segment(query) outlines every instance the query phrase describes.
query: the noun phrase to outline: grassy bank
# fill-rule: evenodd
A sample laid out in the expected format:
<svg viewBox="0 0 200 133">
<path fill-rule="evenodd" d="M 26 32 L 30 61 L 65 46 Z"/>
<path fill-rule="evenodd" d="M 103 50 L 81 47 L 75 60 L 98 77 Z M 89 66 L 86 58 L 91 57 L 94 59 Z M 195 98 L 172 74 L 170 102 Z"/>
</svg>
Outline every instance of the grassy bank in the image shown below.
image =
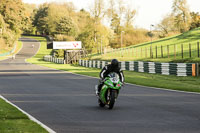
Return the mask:
<svg viewBox="0 0 200 133">
<path fill-rule="evenodd" d="M 92 55 L 88 58 L 90 59 L 101 60 L 110 60 L 114 58 L 116 58 L 120 60 L 121 61 L 138 61 L 136 60 L 144 61 L 165 62 L 200 62 L 200 58 L 198 58 L 198 49 L 197 42 L 200 42 L 200 28 L 196 29 L 192 30 L 176 36 L 165 38 L 158 40 L 153 40 L 152 42 L 148 42 L 120 49 L 109 51 L 105 54 L 100 54 Z M 191 58 L 190 55 L 190 48 L 191 50 Z M 182 50 L 183 52 L 183 59 L 182 56 Z M 150 58 L 152 54 L 153 58 Z"/>
<path fill-rule="evenodd" d="M 131 83 L 139 85 L 149 86 L 152 87 L 165 88 L 169 89 L 185 91 L 196 92 L 200 92 L 200 78 L 194 77 L 184 77 L 170 76 L 155 74 L 140 73 L 138 72 L 124 71 L 125 79 L 125 80 L 127 83 Z M 50 52 L 50 51 L 46 49 L 46 44 L 44 42 L 44 40 L 43 40 L 41 45 L 45 45 L 45 46 L 41 46 L 41 48 L 36 56 L 27 60 L 27 61 L 31 63 L 48 67 L 60 70 L 62 70 L 79 74 L 91 76 L 96 77 L 98 77 L 100 70 L 101 69 L 92 68 L 88 68 L 82 67 L 75 65 L 57 64 L 43 61 L 42 57 L 40 56 L 41 54 Z"/>
<path fill-rule="evenodd" d="M 42 127 L 30 120 L 29 119 L 28 117 L 17 109 L 6 102 L 4 100 L 0 99 L 0 132 L 3 133 L 47 133 L 47 131 L 42 128 Z"/>
<path fill-rule="evenodd" d="M 17 41 L 17 46 L 15 52 L 9 55 L 5 56 L 2 57 L 0 56 L 0 60 L 3 60 L 8 58 L 14 54 L 15 54 L 20 51 L 19 51 L 22 47 L 23 45 L 21 41 Z M 7 50 L 6 52 L 8 52 Z M 4 52 L 5 53 L 5 51 Z M 3 50 L 2 51 L 3 51 Z M 3 53 L 3 52 L 2 53 Z"/>
</svg>

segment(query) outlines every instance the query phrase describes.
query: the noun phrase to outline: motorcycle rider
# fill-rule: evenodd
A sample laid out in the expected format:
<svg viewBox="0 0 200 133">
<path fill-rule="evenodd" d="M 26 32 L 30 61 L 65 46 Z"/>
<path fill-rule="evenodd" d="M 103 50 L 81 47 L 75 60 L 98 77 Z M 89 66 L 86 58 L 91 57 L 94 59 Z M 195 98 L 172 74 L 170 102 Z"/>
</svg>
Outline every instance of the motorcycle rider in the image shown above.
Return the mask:
<svg viewBox="0 0 200 133">
<path fill-rule="evenodd" d="M 122 70 L 120 69 L 118 60 L 116 59 L 112 59 L 111 64 L 106 65 L 101 71 L 99 75 L 100 77 L 100 82 L 98 86 L 98 90 L 96 90 L 96 94 L 99 95 L 99 93 L 104 83 L 105 76 L 106 77 L 107 77 L 109 73 L 114 72 L 116 72 L 119 76 L 121 82 L 124 83 L 124 75 Z"/>
</svg>

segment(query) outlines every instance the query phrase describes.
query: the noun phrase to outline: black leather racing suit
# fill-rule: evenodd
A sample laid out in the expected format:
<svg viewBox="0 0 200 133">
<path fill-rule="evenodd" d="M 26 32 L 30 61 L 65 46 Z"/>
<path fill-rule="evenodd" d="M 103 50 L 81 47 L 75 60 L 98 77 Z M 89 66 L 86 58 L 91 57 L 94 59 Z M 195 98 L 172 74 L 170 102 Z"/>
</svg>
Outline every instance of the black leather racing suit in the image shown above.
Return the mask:
<svg viewBox="0 0 200 133">
<path fill-rule="evenodd" d="M 101 70 L 100 75 L 99 75 L 101 79 L 100 83 L 98 87 L 98 91 L 99 93 L 104 83 L 102 82 L 104 78 L 105 80 L 105 77 L 107 77 L 109 73 L 114 72 L 116 72 L 119 76 L 121 82 L 123 83 L 124 81 L 124 76 L 123 71 L 117 66 L 118 67 L 114 66 L 113 66 L 111 64 L 107 65 Z"/>
</svg>

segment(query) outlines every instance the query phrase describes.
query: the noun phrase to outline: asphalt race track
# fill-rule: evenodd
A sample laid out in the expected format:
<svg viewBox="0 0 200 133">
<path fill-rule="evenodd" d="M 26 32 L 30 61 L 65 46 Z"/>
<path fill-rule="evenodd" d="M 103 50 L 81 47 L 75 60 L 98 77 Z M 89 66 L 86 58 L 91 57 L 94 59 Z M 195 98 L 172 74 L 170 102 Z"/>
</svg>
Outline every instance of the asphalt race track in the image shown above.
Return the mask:
<svg viewBox="0 0 200 133">
<path fill-rule="evenodd" d="M 136 86 L 127 84 L 121 91 L 113 110 L 98 107 L 96 96 L 94 94 L 94 86 L 98 83 L 98 79 L 76 75 L 40 66 L 30 64 L 25 62 L 25 59 L 34 55 L 37 51 L 39 47 L 39 43 L 34 40 L 22 38 L 23 43 L 24 45 L 20 52 L 16 55 L 16 59 L 9 59 L 0 62 L 0 94 L 13 103 L 52 129 L 58 133 L 200 133 L 200 95 L 198 94 L 187 93 L 171 91 Z M 35 47 L 31 47 L 33 43 Z"/>
</svg>

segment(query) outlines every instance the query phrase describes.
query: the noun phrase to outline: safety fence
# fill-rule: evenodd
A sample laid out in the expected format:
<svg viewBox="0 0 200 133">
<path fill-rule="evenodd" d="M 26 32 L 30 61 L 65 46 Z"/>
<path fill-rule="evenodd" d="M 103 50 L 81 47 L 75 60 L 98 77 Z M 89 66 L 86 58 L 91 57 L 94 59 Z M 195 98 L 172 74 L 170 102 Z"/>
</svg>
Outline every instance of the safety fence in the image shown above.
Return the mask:
<svg viewBox="0 0 200 133">
<path fill-rule="evenodd" d="M 185 76 L 199 76 L 199 64 L 197 63 L 162 63 L 150 62 L 132 61 L 123 61 L 119 63 L 119 64 L 122 70 L 126 70 L 139 72 L 143 72 L 155 74 L 155 73 L 159 74 L 168 75 Z M 106 65 L 110 63 L 110 62 L 105 61 L 89 60 L 79 60 L 79 64 L 80 66 L 98 68 L 102 68 Z"/>
<path fill-rule="evenodd" d="M 44 62 L 45 61 L 52 62 L 59 64 L 65 64 L 65 63 L 64 59 L 54 57 L 50 55 L 47 55 L 43 57 Z"/>
<path fill-rule="evenodd" d="M 147 45 L 143 45 L 133 46 L 125 48 L 113 49 L 109 49 L 105 52 L 101 54 L 102 56 L 119 58 L 119 57 L 135 59 L 152 58 L 171 58 L 176 59 L 195 58 L 200 58 L 200 46 L 199 42 L 192 42 L 194 43 L 176 44 L 172 44 L 166 45 L 168 44 L 158 45 L 154 44 L 154 45 L 149 44 Z"/>
</svg>

